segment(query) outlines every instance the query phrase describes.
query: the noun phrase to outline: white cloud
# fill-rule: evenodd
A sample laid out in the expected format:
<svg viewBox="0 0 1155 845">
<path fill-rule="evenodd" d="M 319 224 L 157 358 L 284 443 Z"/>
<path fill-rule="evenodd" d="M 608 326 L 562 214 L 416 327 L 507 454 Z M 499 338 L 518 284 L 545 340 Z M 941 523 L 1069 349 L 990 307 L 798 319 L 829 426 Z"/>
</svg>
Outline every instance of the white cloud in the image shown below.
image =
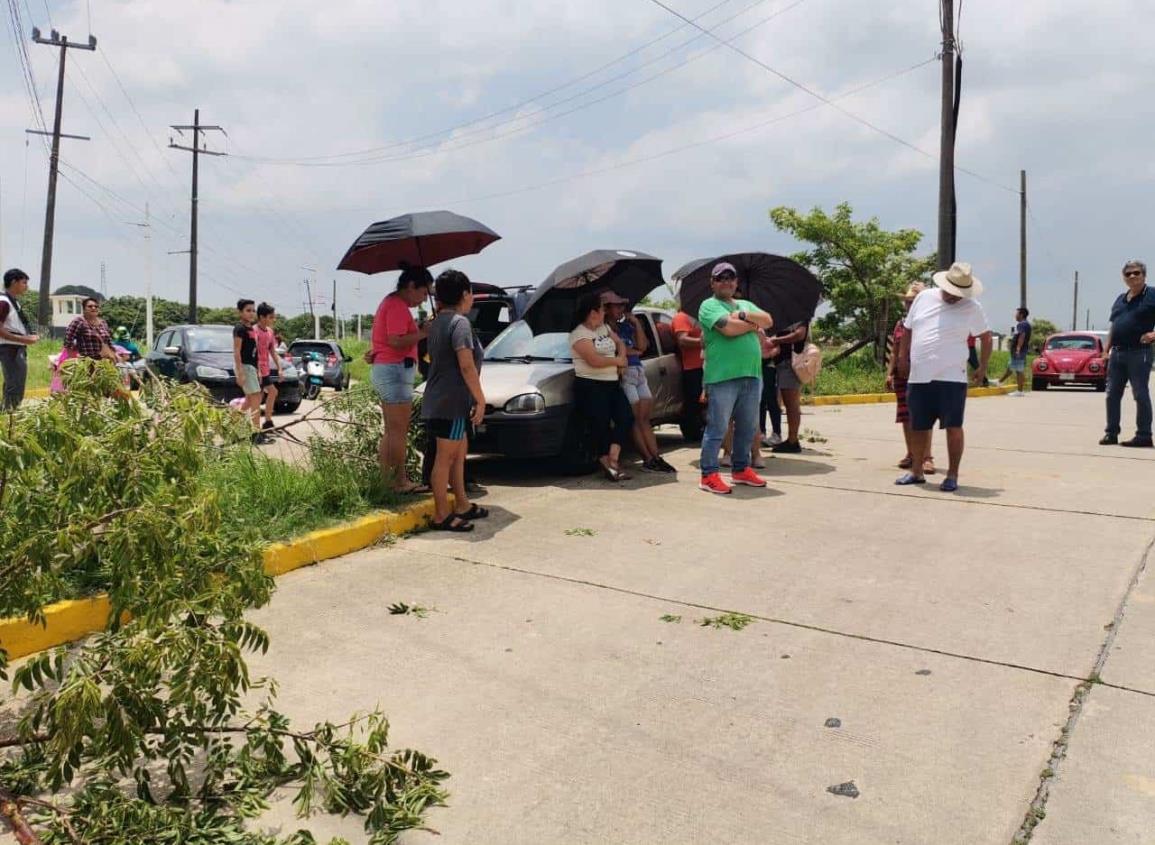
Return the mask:
<svg viewBox="0 0 1155 845">
<path fill-rule="evenodd" d="M 534 281 L 567 258 L 596 246 L 629 246 L 664 255 L 668 270 L 696 255 L 742 248 L 795 249 L 767 221 L 770 206 L 853 203 L 859 214 L 927 232 L 926 249 L 935 247 L 936 163 L 825 107 L 769 127 L 650 161 L 529 191 L 509 192 L 656 154 L 811 105 L 812 98 L 730 51 L 720 49 L 613 98 L 489 143 L 482 122 L 432 139 L 442 147 L 402 144 L 381 153 L 409 158 L 362 167 L 283 167 L 237 158 L 202 160 L 203 302 L 226 304 L 234 287 L 297 305 L 300 265 L 320 265 L 323 279 L 355 235 L 374 218 L 455 202 L 506 236 L 483 254 L 459 263 L 479 277 L 511 282 Z M 187 123 L 198 105 L 205 121 L 225 125 L 230 138 L 208 137 L 213 148 L 273 158 L 313 156 L 384 147 L 482 117 L 549 90 L 673 29 L 679 22 L 649 3 L 570 0 L 535 5 L 518 0 L 328 0 L 159 2 L 91 0 L 95 32 L 149 129 L 146 135 L 100 54 L 72 53 L 65 111 L 66 130 L 93 135 L 93 143 L 65 142 L 64 156 L 118 196 L 87 186 L 108 208 L 108 217 L 62 181 L 54 281 L 94 283 L 105 260 L 113 293 L 139 289 L 143 264 L 135 221 L 147 200 L 155 218 L 158 290 L 183 299 L 186 258 L 161 254 L 186 247 L 189 155 L 165 149 L 171 123 Z M 1031 201 L 1040 229 L 1031 233 L 1032 303 L 1043 317 L 1065 318 L 1066 276 L 1079 266 L 1089 299 L 1106 307 L 1122 258 L 1151 250 L 1146 208 L 1154 176 L 1146 133 L 1154 108 L 1146 90 L 1155 62 L 1141 37 L 1155 13 L 1143 0 L 965 1 L 961 23 L 966 56 L 958 163 L 1012 187 L 1022 166 L 1031 173 Z M 805 85 L 832 95 L 930 57 L 939 41 L 935 11 L 919 0 L 879 4 L 808 0 L 742 37 L 740 47 Z M 12 44 L 0 56 L 0 166 L 3 260 L 38 273 L 45 156 L 32 147 L 25 195 L 23 132 L 29 118 Z M 988 307 L 999 316 L 1017 299 L 1017 196 L 959 174 L 959 247 L 988 277 Z M 925 150 L 938 153 L 938 77 L 934 65 L 848 98 L 845 107 Z M 501 115 L 500 136 L 586 101 L 540 110 L 693 38 L 687 28 L 588 80 Z M 712 47 L 702 38 L 587 97 L 605 96 Z M 85 3 L 55 1 L 52 22 L 73 38 L 86 35 Z M 53 103 L 54 51 L 30 45 L 46 111 Z M 726 37 L 790 4 L 766 0 L 719 30 Z M 732 0 L 702 20 L 709 27 L 751 3 Z M 683 0 L 676 6 L 687 15 L 701 14 L 714 0 Z M 364 307 L 385 282 L 365 278 Z M 136 152 L 129 151 L 103 109 L 106 105 Z"/>
</svg>

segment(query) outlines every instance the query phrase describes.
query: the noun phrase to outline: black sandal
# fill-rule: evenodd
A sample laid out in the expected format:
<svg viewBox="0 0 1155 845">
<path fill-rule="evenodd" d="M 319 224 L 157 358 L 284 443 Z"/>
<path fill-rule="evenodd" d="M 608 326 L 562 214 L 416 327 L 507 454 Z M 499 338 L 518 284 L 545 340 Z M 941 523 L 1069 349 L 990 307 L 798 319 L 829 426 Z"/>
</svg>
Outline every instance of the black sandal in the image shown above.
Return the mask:
<svg viewBox="0 0 1155 845">
<path fill-rule="evenodd" d="M 475 503 L 465 512 L 457 513 L 454 515 L 463 520 L 473 520 L 485 518 L 489 516 L 489 512 L 487 508 L 481 507 Z"/>
<path fill-rule="evenodd" d="M 430 520 L 430 530 L 462 533 L 473 532 L 474 526 L 457 514 L 452 513 L 440 522 Z"/>
</svg>

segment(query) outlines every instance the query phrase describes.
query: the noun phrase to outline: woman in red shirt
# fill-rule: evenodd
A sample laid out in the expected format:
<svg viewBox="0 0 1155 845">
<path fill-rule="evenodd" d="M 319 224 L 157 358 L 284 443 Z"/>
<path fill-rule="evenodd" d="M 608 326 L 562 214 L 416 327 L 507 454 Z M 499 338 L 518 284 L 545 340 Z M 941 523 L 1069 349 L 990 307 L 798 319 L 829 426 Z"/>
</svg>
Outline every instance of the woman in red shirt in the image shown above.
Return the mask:
<svg viewBox="0 0 1155 845">
<path fill-rule="evenodd" d="M 378 458 L 382 474 L 395 491 L 401 493 L 411 492 L 418 486 L 408 478 L 406 467 L 407 442 L 417 361 L 417 344 L 428 334 L 425 325 L 418 326 L 409 310 L 427 301 L 432 280 L 429 270 L 419 267 L 410 267 L 403 270 L 398 280 L 396 291 L 386 296 L 378 307 L 372 326 L 370 351 L 364 356 L 371 367 L 371 381 L 379 396 L 384 418 L 384 432 L 379 445 Z"/>
</svg>

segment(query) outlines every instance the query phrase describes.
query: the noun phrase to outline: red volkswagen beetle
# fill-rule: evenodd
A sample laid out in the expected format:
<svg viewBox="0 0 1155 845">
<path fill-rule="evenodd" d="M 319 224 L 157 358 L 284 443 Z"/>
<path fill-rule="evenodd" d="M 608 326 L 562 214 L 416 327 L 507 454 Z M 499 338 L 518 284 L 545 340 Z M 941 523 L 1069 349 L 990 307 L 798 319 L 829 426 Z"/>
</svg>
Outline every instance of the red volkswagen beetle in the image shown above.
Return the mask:
<svg viewBox="0 0 1155 845">
<path fill-rule="evenodd" d="M 1094 386 L 1097 391 L 1104 391 L 1106 387 L 1106 367 L 1102 359 L 1103 339 L 1098 333 L 1084 332 L 1064 332 L 1047 337 L 1040 355 L 1034 361 L 1032 369 L 1032 390 L 1043 390 L 1052 385 L 1080 384 Z"/>
</svg>

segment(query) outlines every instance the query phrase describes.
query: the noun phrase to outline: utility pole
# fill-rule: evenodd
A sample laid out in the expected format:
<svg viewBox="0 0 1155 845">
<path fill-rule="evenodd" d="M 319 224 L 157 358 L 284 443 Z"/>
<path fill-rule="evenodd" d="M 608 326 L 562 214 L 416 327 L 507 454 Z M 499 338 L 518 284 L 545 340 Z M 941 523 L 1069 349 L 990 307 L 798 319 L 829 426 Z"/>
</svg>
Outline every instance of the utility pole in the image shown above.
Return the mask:
<svg viewBox="0 0 1155 845">
<path fill-rule="evenodd" d="M 145 300 L 146 346 L 147 350 L 151 350 L 153 345 L 153 323 L 152 270 L 151 228 L 149 204 L 146 200 L 145 209 L 145 219 L 143 223 L 129 223 L 142 229 L 145 242 Z"/>
<path fill-rule="evenodd" d="M 1078 295 L 1079 283 L 1079 272 L 1076 270 L 1074 274 L 1074 297 L 1072 321 L 1072 331 L 1077 330 Z"/>
<path fill-rule="evenodd" d="M 106 269 L 106 265 L 104 261 L 100 261 L 100 286 L 99 291 L 102 297 L 107 297 Z"/>
<path fill-rule="evenodd" d="M 1085 330 L 1090 330 L 1090 316 L 1091 312 L 1089 307 L 1086 312 Z"/>
<path fill-rule="evenodd" d="M 334 330 L 334 340 L 340 340 L 340 331 L 338 323 L 337 298 L 336 300 L 337 291 L 336 280 L 333 278 L 332 283 L 333 298 L 332 296 L 332 311 Z"/>
<path fill-rule="evenodd" d="M 37 322 L 42 328 L 50 325 L 49 301 L 53 252 L 56 196 L 60 141 L 61 137 L 82 140 L 91 140 L 84 136 L 68 135 L 61 132 L 64 81 L 67 50 L 71 48 L 95 52 L 97 41 L 90 33 L 87 44 L 71 43 L 55 29 L 51 30 L 50 37 L 45 39 L 38 28 L 32 28 L 32 39 L 35 43 L 58 47 L 60 51 L 57 91 L 53 129 L 51 133 L 38 130 L 26 130 L 27 134 L 51 135 L 52 143 L 49 164 L 49 174 L 39 294 L 37 312 Z"/>
<path fill-rule="evenodd" d="M 942 66 L 939 193 L 938 222 L 938 270 L 949 268 L 955 259 L 956 205 L 954 173 L 957 97 L 955 70 L 954 0 L 940 0 L 940 14 L 942 25 Z"/>
<path fill-rule="evenodd" d="M 313 289 L 309 279 L 307 276 L 304 280 L 308 301 L 309 311 L 313 318 L 314 326 L 314 333 L 313 338 L 318 339 L 321 337 L 320 324 L 320 316 L 316 311 L 314 306 Z M 306 267 L 301 268 L 311 272 L 315 272 L 314 268 Z"/>
<path fill-rule="evenodd" d="M 1026 175 L 1025 170 L 1020 170 L 1021 179 L 1020 196 L 1020 307 L 1027 308 L 1027 208 Z"/>
<path fill-rule="evenodd" d="M 189 268 L 189 324 L 197 324 L 197 271 L 198 249 L 198 169 L 199 155 L 223 156 L 227 153 L 210 151 L 200 146 L 200 133 L 210 131 L 219 131 L 224 133 L 224 129 L 216 125 L 200 125 L 199 120 L 199 108 L 194 110 L 194 121 L 192 125 L 171 125 L 181 136 L 188 129 L 192 134 L 192 147 L 177 144 L 170 138 L 169 148 L 192 152 L 192 185 L 191 192 Z"/>
</svg>

